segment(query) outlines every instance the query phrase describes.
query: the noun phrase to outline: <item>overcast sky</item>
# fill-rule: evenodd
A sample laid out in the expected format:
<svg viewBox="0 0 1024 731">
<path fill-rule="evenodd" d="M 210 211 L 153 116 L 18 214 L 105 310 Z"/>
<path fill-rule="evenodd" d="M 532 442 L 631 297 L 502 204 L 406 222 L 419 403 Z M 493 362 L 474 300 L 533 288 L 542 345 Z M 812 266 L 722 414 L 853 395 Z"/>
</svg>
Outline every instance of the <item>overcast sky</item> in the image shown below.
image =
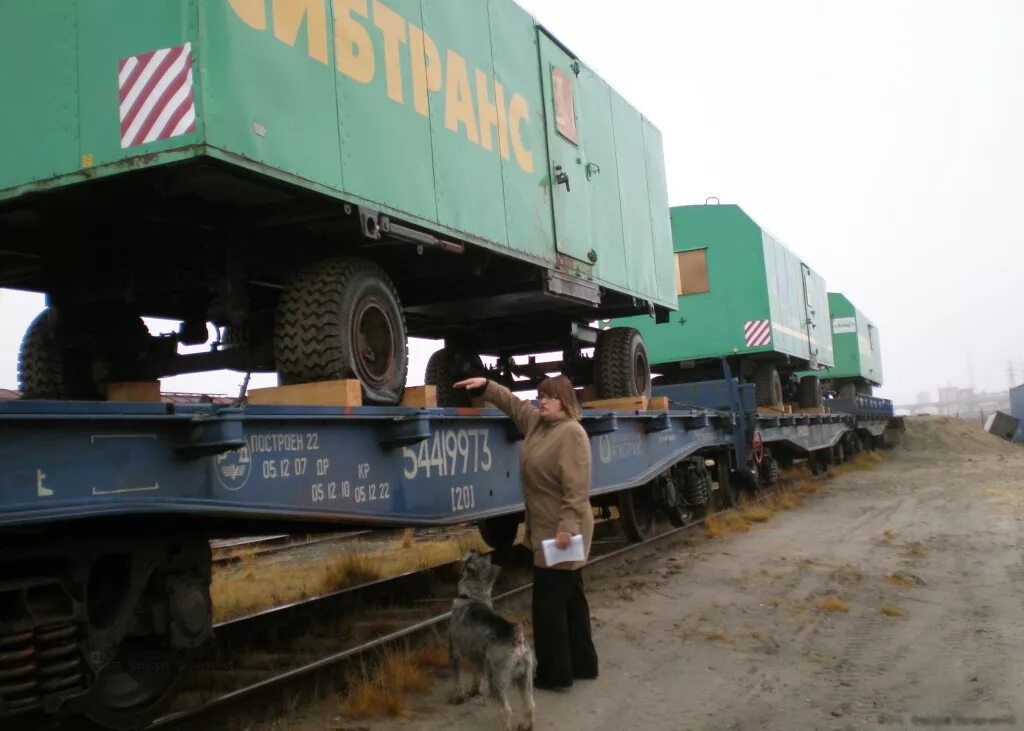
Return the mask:
<svg viewBox="0 0 1024 731">
<path fill-rule="evenodd" d="M 739 206 L 824 276 L 829 290 L 843 292 L 879 326 L 886 385 L 879 393 L 902 403 L 949 383 L 968 386 L 970 362 L 978 390 L 1006 389 L 1008 361 L 1015 362 L 1018 382 L 1024 381 L 1024 334 L 1021 272 L 1024 259 L 1020 197 L 1024 191 L 1024 11 L 1021 0 L 700 0 L 518 0 L 533 15 L 659 127 L 664 139 L 670 205 L 702 203 L 709 195 Z M 44 304 L 41 296 L 2 292 L 0 299 L 5 314 L 0 327 L 0 387 L 16 387 L 17 348 L 25 326 Z M 164 379 L 163 389 L 235 392 L 242 376 L 233 373 Z M 414 344 L 409 383 L 421 383 L 426 356 L 438 345 L 418 343 Z M 257 375 L 251 385 L 273 385 L 273 376 Z"/>
</svg>

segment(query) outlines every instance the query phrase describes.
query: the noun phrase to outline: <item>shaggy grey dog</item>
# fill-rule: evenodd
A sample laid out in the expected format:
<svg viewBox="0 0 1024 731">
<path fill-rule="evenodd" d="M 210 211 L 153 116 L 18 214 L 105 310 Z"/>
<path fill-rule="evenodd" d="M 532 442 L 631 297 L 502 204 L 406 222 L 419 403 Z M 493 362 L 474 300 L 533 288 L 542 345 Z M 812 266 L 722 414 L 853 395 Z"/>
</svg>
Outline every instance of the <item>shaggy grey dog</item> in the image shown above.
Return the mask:
<svg viewBox="0 0 1024 731">
<path fill-rule="evenodd" d="M 514 686 L 519 689 L 526 714 L 525 723 L 517 726 L 518 731 L 530 731 L 533 727 L 535 705 L 532 690 L 535 656 L 521 625 L 510 622 L 494 612 L 492 605 L 492 589 L 500 570 L 486 555 L 471 550 L 463 557 L 457 597 L 454 602 L 449 625 L 449 645 L 454 684 L 451 703 L 460 703 L 467 697 L 462 688 L 461 667 L 464 658 L 474 666 L 473 682 L 468 695 L 480 692 L 481 672 L 485 677 L 491 695 L 500 705 L 505 730 L 511 731 L 513 713 L 508 697 L 508 690 Z"/>
</svg>

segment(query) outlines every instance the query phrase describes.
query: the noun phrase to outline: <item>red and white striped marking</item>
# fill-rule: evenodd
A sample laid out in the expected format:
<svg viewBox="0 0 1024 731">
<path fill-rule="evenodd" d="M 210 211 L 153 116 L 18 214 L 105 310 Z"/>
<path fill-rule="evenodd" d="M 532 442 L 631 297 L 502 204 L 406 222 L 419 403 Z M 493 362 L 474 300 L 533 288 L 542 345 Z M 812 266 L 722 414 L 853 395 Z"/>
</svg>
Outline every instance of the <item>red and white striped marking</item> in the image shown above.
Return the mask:
<svg viewBox="0 0 1024 731">
<path fill-rule="evenodd" d="M 193 88 L 191 43 L 180 46 L 153 51 L 122 59 L 119 63 L 119 86 L 121 147 L 125 148 L 195 132 L 196 124 Z"/>
<path fill-rule="evenodd" d="M 769 320 L 747 321 L 744 326 L 745 343 L 747 347 L 757 347 L 767 345 L 771 343 L 771 329 Z"/>
</svg>

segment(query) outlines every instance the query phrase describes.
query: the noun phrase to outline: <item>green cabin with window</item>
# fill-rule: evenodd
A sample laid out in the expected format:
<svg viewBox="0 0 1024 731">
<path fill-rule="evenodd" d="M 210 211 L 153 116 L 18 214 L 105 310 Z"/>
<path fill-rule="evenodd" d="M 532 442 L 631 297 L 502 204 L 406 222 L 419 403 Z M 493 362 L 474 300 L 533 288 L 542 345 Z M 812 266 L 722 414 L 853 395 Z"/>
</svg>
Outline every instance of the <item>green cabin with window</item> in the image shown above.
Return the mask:
<svg viewBox="0 0 1024 731">
<path fill-rule="evenodd" d="M 692 381 L 721 376 L 720 358 L 729 357 L 734 374 L 763 385 L 766 393 L 758 399 L 763 404 L 780 402 L 778 388 L 797 378 L 797 371 L 813 371 L 834 365 L 828 301 L 824 279 L 805 262 L 764 229 L 736 204 L 673 206 L 671 216 L 674 256 L 674 275 L 679 307 L 666 324 L 656 324 L 650 318 L 632 317 L 613 320 L 610 324 L 635 327 L 642 333 L 651 358 L 652 370 L 666 381 Z"/>
<path fill-rule="evenodd" d="M 828 292 L 828 299 L 831 318 L 831 330 L 834 354 L 834 365 L 814 373 L 822 381 L 825 388 L 844 398 L 860 395 L 872 395 L 874 387 L 882 386 L 883 381 L 879 331 L 875 324 L 842 293 Z"/>
</svg>

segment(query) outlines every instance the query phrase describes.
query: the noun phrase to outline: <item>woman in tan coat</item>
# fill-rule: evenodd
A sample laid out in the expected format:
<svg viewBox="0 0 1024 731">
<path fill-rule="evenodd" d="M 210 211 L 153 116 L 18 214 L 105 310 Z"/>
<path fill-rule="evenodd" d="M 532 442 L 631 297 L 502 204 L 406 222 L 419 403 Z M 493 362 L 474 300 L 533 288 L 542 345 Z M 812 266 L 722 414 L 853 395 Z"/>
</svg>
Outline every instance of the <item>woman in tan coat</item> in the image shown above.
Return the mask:
<svg viewBox="0 0 1024 731">
<path fill-rule="evenodd" d="M 591 474 L 591 450 L 589 438 L 579 422 L 580 410 L 572 384 L 564 375 L 543 380 L 538 387 L 538 407 L 517 397 L 505 387 L 483 378 L 472 378 L 455 383 L 454 388 L 469 388 L 506 413 L 525 437 L 520 454 L 520 472 L 526 510 L 524 542 L 534 554 L 534 579 L 532 607 L 535 651 L 538 660 L 535 687 L 559 691 L 567 691 L 575 679 L 592 679 L 598 676 L 598 660 L 591 636 L 590 615 L 580 570 L 586 561 L 546 565 L 541 541 L 554 538 L 559 548 L 568 548 L 573 535 L 582 535 L 585 556 L 589 556 L 594 524 L 589 497 Z"/>
</svg>

